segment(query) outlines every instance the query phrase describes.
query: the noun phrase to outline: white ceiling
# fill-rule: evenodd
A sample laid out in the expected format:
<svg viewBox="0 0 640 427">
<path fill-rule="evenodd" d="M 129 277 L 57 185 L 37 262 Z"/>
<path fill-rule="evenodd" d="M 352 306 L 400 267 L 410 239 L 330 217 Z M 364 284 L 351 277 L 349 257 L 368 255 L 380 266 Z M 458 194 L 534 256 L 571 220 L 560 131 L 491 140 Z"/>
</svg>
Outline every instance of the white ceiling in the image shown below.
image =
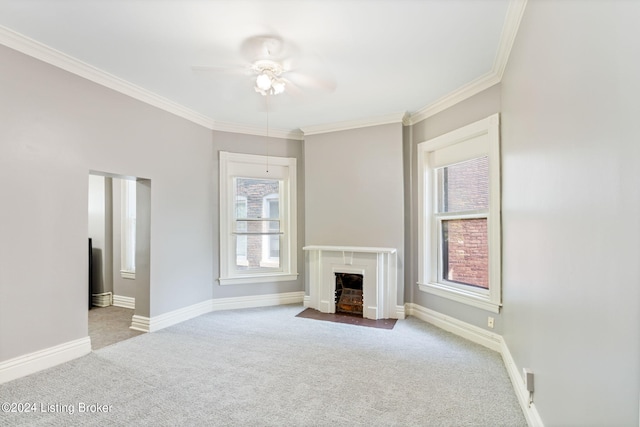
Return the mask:
<svg viewBox="0 0 640 427">
<path fill-rule="evenodd" d="M 514 4 L 522 1 L 494 0 L 127 0 L 0 0 L 0 42 L 157 105 L 217 129 L 262 129 L 266 126 L 265 99 L 253 90 L 253 78 L 241 74 L 196 71 L 192 66 L 207 65 L 223 67 L 248 63 L 240 52 L 240 44 L 248 37 L 263 34 L 279 34 L 288 44 L 287 53 L 304 64 L 308 73 L 334 79 L 336 86 L 334 91 L 305 90 L 302 95 L 281 94 L 270 98 L 269 121 L 272 132 L 315 129 L 340 123 L 355 123 L 402 116 L 406 111 L 414 117 L 445 98 L 478 81 L 496 82 L 495 77 L 506 58 L 514 33 Z"/>
</svg>

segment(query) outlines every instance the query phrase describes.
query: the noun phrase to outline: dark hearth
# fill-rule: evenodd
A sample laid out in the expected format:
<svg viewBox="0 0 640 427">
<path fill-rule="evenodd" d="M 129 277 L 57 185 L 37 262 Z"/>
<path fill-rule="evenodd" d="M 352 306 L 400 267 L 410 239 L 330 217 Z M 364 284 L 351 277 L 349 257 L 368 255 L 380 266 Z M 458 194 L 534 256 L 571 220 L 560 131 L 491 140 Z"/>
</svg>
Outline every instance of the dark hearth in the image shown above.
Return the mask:
<svg viewBox="0 0 640 427">
<path fill-rule="evenodd" d="M 363 315 L 363 274 L 339 273 L 335 273 L 336 279 L 336 291 L 335 296 L 336 312 L 338 312 Z"/>
</svg>

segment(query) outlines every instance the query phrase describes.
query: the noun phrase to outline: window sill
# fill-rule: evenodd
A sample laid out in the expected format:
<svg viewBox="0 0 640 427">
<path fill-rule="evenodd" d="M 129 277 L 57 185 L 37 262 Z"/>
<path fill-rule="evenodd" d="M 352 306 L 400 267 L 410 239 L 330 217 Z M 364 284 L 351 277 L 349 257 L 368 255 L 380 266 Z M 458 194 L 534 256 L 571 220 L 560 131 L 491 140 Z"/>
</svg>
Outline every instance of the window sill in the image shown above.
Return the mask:
<svg viewBox="0 0 640 427">
<path fill-rule="evenodd" d="M 130 279 L 135 280 L 135 272 L 121 270 L 120 273 L 122 278 L 125 279 Z"/>
<path fill-rule="evenodd" d="M 276 273 L 272 274 L 268 274 L 252 275 L 218 278 L 219 285 L 255 284 L 258 283 L 265 283 L 285 281 L 292 281 L 298 279 L 298 273 Z"/>
<path fill-rule="evenodd" d="M 466 292 L 460 289 L 442 284 L 434 283 L 418 283 L 418 286 L 421 291 L 448 299 L 468 305 L 483 309 L 495 313 L 499 313 L 501 305 L 502 304 L 490 301 L 488 297 L 470 292 Z"/>
</svg>

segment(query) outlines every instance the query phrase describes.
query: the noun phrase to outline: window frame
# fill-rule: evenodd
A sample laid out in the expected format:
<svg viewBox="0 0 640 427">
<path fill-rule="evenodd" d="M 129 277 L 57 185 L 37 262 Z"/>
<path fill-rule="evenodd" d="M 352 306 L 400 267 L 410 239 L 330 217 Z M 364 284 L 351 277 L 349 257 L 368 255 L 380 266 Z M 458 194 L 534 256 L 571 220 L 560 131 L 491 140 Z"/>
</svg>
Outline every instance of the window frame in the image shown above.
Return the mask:
<svg viewBox="0 0 640 427">
<path fill-rule="evenodd" d="M 135 279 L 135 258 L 136 236 L 136 190 L 137 182 L 133 180 L 121 179 L 121 186 L 121 255 L 120 274 L 123 279 Z"/>
<path fill-rule="evenodd" d="M 418 236 L 419 272 L 418 287 L 422 291 L 499 314 L 501 304 L 501 226 L 499 114 L 495 114 L 484 119 L 440 136 L 418 144 L 417 166 L 418 176 Z M 437 168 L 481 157 L 487 155 L 489 162 L 489 212 L 464 212 L 451 215 L 447 214 L 445 219 L 486 217 L 489 255 L 489 290 L 481 288 L 449 281 L 438 277 L 441 270 L 439 251 L 441 214 L 436 214 L 437 198 L 435 186 Z"/>
<path fill-rule="evenodd" d="M 297 213 L 296 158 L 291 158 L 235 153 L 221 151 L 219 156 L 220 176 L 219 184 L 220 198 L 220 209 L 219 213 L 220 223 L 220 276 L 218 280 L 220 285 L 246 284 L 296 280 L 298 276 L 297 267 Z M 236 265 L 236 255 L 235 240 L 233 234 L 235 218 L 234 211 L 235 207 L 234 190 L 233 185 L 235 178 L 273 179 L 281 181 L 280 188 L 279 210 L 280 230 L 280 268 L 276 270 L 270 268 L 251 270 L 237 270 Z"/>
<path fill-rule="evenodd" d="M 274 235 L 267 235 L 263 236 L 261 266 L 270 266 L 275 263 L 277 263 L 280 257 L 276 258 L 271 256 L 272 249 L 272 242 L 275 236 L 277 237 L 278 243 L 278 253 L 281 242 L 281 236 L 279 233 Z M 275 194 L 271 193 L 263 197 L 263 218 L 276 219 L 271 217 L 271 204 L 273 200 L 278 200 L 278 213 L 279 211 L 279 194 Z M 281 220 L 279 213 L 277 219 L 277 221 Z"/>
<path fill-rule="evenodd" d="M 244 236 L 244 259 L 240 261 L 238 254 L 238 241 L 236 238 L 235 244 L 236 246 L 234 250 L 236 262 L 237 266 L 240 262 L 244 265 L 248 265 L 247 250 L 248 250 L 247 245 L 247 238 L 248 237 Z M 244 211 L 246 212 L 248 208 L 248 201 L 245 195 L 235 199 L 235 204 L 236 216 L 237 218 L 238 205 L 238 201 L 242 201 L 244 205 Z"/>
</svg>

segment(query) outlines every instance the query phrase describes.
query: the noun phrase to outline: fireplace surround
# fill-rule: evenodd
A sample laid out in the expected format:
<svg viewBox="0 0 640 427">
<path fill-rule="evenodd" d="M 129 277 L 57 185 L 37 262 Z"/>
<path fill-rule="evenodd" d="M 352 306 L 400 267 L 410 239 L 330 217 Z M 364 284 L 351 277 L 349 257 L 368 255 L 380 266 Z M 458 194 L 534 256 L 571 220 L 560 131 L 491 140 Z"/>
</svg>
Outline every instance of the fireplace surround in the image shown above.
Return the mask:
<svg viewBox="0 0 640 427">
<path fill-rule="evenodd" d="M 362 300 L 363 298 L 362 317 L 370 319 L 404 319 L 404 309 L 397 306 L 397 252 L 395 248 L 347 246 L 323 246 L 315 245 L 302 248 L 308 253 L 306 257 L 308 294 L 304 299 L 304 305 L 324 313 L 336 313 L 336 307 L 335 295 L 336 289 L 336 273 L 358 274 L 363 276 Z"/>
</svg>

